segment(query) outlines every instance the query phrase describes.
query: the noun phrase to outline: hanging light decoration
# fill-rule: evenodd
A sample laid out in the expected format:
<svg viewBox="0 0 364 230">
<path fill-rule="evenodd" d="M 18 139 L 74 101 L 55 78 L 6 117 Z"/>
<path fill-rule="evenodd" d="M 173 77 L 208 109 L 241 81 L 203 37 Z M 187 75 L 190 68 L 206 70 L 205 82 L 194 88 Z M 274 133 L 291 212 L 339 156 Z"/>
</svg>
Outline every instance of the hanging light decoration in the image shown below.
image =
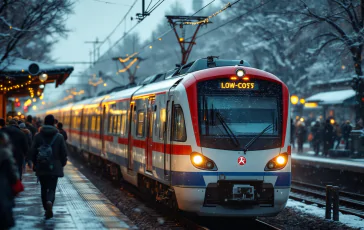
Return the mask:
<svg viewBox="0 0 364 230">
<path fill-rule="evenodd" d="M 48 76 L 46 73 L 44 73 L 39 76 L 39 80 L 43 82 L 47 80 Z"/>
</svg>

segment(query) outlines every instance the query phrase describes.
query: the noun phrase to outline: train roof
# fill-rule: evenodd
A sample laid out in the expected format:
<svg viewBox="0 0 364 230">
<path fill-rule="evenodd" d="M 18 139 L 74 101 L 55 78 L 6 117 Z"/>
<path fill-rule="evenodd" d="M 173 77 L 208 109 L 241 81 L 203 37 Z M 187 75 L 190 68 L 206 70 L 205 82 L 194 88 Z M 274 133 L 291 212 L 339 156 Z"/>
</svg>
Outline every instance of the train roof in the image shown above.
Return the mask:
<svg viewBox="0 0 364 230">
<path fill-rule="evenodd" d="M 108 96 L 110 97 L 105 98 L 105 100 L 103 102 L 115 101 L 116 100 L 130 99 L 133 94 L 134 93 L 142 87 L 143 86 L 137 86 L 135 87 L 126 89 L 116 92 L 113 93 Z"/>
</svg>

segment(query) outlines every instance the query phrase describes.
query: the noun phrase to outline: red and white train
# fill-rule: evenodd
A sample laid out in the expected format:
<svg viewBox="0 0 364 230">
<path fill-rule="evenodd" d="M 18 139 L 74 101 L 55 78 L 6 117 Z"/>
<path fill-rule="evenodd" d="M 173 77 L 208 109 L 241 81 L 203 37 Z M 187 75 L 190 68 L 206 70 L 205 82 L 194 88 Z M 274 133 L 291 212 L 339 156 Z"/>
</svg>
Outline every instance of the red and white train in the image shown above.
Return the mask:
<svg viewBox="0 0 364 230">
<path fill-rule="evenodd" d="M 269 73 L 249 67 L 242 61 L 209 58 L 197 60 L 179 68 L 173 76 L 159 82 L 140 86 L 62 106 L 37 113 L 38 118 L 52 113 L 62 123 L 69 136 L 68 145 L 91 161 L 107 168 L 112 176 L 119 177 L 164 201 L 182 210 L 206 216 L 240 216 L 244 217 L 273 216 L 279 213 L 285 206 L 289 196 L 291 182 L 290 115 L 288 88 L 280 79 Z"/>
</svg>

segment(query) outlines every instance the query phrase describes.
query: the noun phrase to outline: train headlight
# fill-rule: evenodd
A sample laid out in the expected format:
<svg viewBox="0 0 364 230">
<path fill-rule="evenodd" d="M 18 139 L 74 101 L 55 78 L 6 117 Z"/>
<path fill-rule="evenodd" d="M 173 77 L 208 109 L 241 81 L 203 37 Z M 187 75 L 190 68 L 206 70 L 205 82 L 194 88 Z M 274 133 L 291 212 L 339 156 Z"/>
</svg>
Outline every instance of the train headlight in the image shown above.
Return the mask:
<svg viewBox="0 0 364 230">
<path fill-rule="evenodd" d="M 286 165 L 288 161 L 288 154 L 286 153 L 282 153 L 280 154 L 269 161 L 268 162 L 266 165 L 264 170 L 267 171 L 273 171 L 283 169 Z"/>
<path fill-rule="evenodd" d="M 193 166 L 199 169 L 216 171 L 217 169 L 217 168 L 216 164 L 212 160 L 205 156 L 199 153 L 195 152 L 192 152 L 190 156 L 191 162 Z"/>
<path fill-rule="evenodd" d="M 236 72 L 236 75 L 239 77 L 243 77 L 245 74 L 244 70 L 240 69 L 239 68 Z"/>
<path fill-rule="evenodd" d="M 193 163 L 196 165 L 201 165 L 203 162 L 203 158 L 199 155 L 194 155 L 192 159 Z"/>
</svg>

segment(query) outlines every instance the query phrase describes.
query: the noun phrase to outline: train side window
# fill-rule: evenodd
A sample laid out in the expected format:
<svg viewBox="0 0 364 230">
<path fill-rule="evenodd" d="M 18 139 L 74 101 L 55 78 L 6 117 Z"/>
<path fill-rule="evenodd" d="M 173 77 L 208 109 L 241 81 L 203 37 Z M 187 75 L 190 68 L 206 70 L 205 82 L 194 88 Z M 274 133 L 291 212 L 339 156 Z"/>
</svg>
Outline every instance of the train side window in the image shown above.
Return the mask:
<svg viewBox="0 0 364 230">
<path fill-rule="evenodd" d="M 96 121 L 96 131 L 100 131 L 100 116 L 97 116 Z"/>
<path fill-rule="evenodd" d="M 89 117 L 87 116 L 85 116 L 84 121 L 84 125 L 83 123 L 84 127 L 83 126 L 84 130 L 88 130 L 88 123 Z"/>
<path fill-rule="evenodd" d="M 183 142 L 187 140 L 186 130 L 184 117 L 182 108 L 178 105 L 175 105 L 173 109 L 173 140 Z"/>
<path fill-rule="evenodd" d="M 121 127 L 120 134 L 121 136 L 125 136 L 126 132 L 126 115 L 121 115 Z"/>
<path fill-rule="evenodd" d="M 160 127 L 159 132 L 159 139 L 162 140 L 164 139 L 164 135 L 166 123 L 166 109 L 164 108 L 160 110 L 159 123 Z"/>
<path fill-rule="evenodd" d="M 94 131 L 96 130 L 96 117 L 94 116 L 92 116 L 91 121 L 91 130 Z"/>
<path fill-rule="evenodd" d="M 109 124 L 108 129 L 108 133 L 110 133 L 111 134 L 113 130 L 112 131 L 113 127 L 113 117 L 111 114 L 109 117 L 108 126 Z"/>
<path fill-rule="evenodd" d="M 119 134 L 120 133 L 121 125 L 121 115 L 118 115 L 117 117 L 117 121 L 116 134 Z"/>
<path fill-rule="evenodd" d="M 145 111 L 142 110 L 138 111 L 137 116 L 137 128 L 136 132 L 137 130 L 136 136 L 139 137 L 144 137 L 144 123 L 145 125 L 144 119 L 145 115 L 144 117 L 144 112 Z"/>
</svg>

